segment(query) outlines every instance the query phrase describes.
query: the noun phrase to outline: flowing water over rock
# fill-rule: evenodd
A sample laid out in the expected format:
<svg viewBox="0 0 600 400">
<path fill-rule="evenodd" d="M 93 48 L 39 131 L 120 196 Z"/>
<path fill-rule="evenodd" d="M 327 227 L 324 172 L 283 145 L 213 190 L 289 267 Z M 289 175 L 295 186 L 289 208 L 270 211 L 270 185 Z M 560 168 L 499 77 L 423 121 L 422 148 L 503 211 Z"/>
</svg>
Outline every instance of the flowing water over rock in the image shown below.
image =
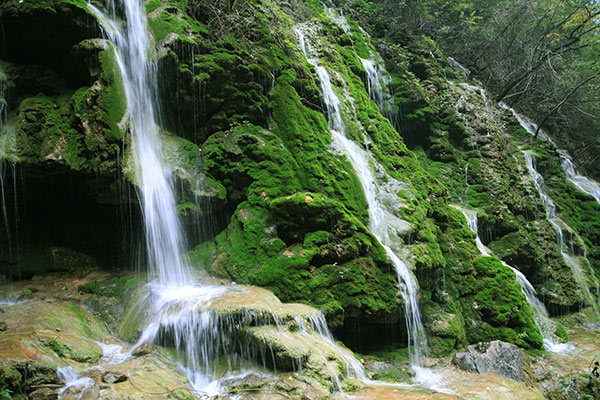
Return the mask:
<svg viewBox="0 0 600 400">
<path fill-rule="evenodd" d="M 596 315 L 599 316 L 596 301 L 590 290 L 586 272 L 584 268 L 589 267 L 589 262 L 586 257 L 585 251 L 583 255 L 577 255 L 573 246 L 569 245 L 566 240 L 567 235 L 571 240 L 575 239 L 581 241 L 565 222 L 560 219 L 556 214 L 556 207 L 553 201 L 544 190 L 544 180 L 535 167 L 535 158 L 534 154 L 528 151 L 523 151 L 530 176 L 534 183 L 546 212 L 546 216 L 556 233 L 557 241 L 562 256 L 566 264 L 571 268 L 574 277 L 577 282 L 588 305 L 592 306 Z M 586 245 L 581 244 L 584 249 Z"/>
<path fill-rule="evenodd" d="M 305 332 L 304 344 L 297 341 L 281 344 L 282 338 L 289 338 L 291 333 L 283 327 L 285 321 L 264 303 L 260 310 L 252 310 L 245 300 L 239 302 L 240 307 L 234 311 L 222 308 L 228 303 L 224 296 L 234 296 L 245 290 L 230 286 L 200 286 L 193 281 L 182 253 L 185 248 L 180 224 L 176 211 L 173 187 L 174 178 L 167 168 L 161 145 L 159 118 L 155 106 L 157 98 L 156 89 L 157 85 L 156 66 L 147 56 L 149 48 L 147 24 L 143 3 L 135 0 L 123 0 L 127 23 L 123 27 L 93 6 L 88 5 L 98 17 L 111 40 L 117 45 L 115 51 L 125 88 L 129 112 L 136 168 L 136 179 L 139 186 L 146 231 L 146 245 L 152 278 L 157 279 L 148 285 L 149 294 L 142 303 L 149 309 L 148 317 L 151 322 L 145 329 L 134 351 L 156 340 L 165 343 L 173 343 L 180 355 L 183 366 L 195 388 L 200 392 L 216 394 L 220 389 L 219 380 L 215 378 L 220 357 L 226 357 L 229 368 L 240 367 L 240 358 L 276 368 L 286 362 L 294 364 L 290 369 L 301 370 L 303 361 L 322 362 L 312 359 L 321 357 L 325 376 L 329 376 L 336 390 L 342 391 L 337 364 L 329 361 L 340 359 L 348 376 L 364 377 L 362 367 L 352 354 L 339 348 L 333 341 L 322 316 L 313 318 L 317 323 L 317 334 Z M 293 345 L 302 353 L 298 356 L 279 354 Z M 259 328 L 272 323 L 276 325 L 275 331 Z M 327 356 L 322 347 L 336 354 Z"/>
<path fill-rule="evenodd" d="M 162 285 L 180 287 L 190 284 L 191 280 L 183 259 L 184 241 L 181 234 L 182 230 L 176 211 L 176 205 L 173 192 L 174 177 L 166 170 L 164 156 L 161 147 L 159 120 L 155 105 L 157 101 L 157 83 L 156 64 L 147 57 L 150 47 L 144 3 L 134 0 L 123 0 L 127 23 L 121 28 L 117 22 L 112 20 L 92 5 L 88 6 L 98 17 L 112 42 L 116 44 L 115 54 L 122 76 L 127 100 L 135 163 L 135 176 L 140 189 L 139 194 L 142 205 L 146 238 L 146 248 L 149 259 L 149 270 Z"/>
<path fill-rule="evenodd" d="M 545 305 L 538 299 L 536 290 L 523 273 L 501 260 L 500 260 L 503 265 L 511 269 L 515 274 L 517 280 L 521 286 L 523 292 L 534 314 L 535 320 L 543 337 L 545 346 L 548 351 L 555 352 L 561 352 L 569 349 L 569 345 L 557 342 L 556 338 L 552 333 L 556 328 L 556 324 L 551 321 Z M 454 206 L 462 212 L 466 219 L 469 227 L 476 234 L 476 246 L 483 256 L 490 257 L 494 256 L 492 252 L 482 242 L 478 233 L 478 224 L 477 211 L 461 206 Z"/>
<path fill-rule="evenodd" d="M 365 59 L 361 58 L 362 65 L 367 73 L 367 87 L 369 96 L 377 105 L 382 115 L 388 119 L 397 130 L 398 128 L 398 117 L 394 105 L 394 100 L 389 88 L 392 80 L 390 76 L 383 66 L 383 61 L 379 55 L 371 53 L 371 59 Z"/>
<path fill-rule="evenodd" d="M 574 185 L 583 192 L 588 194 L 595 198 L 598 203 L 600 203 L 600 184 L 592 179 L 585 176 L 577 172 L 577 170 L 570 156 L 566 150 L 557 150 L 563 159 L 561 166 L 566 178 Z"/>
<path fill-rule="evenodd" d="M 588 280 L 588 271 L 590 270 L 590 264 L 588 260 L 586 247 L 582 240 L 556 213 L 556 206 L 550 196 L 546 193 L 544 179 L 535 167 L 535 155 L 530 151 L 523 151 L 528 171 L 543 204 L 547 219 L 556 233 L 557 243 L 564 261 L 571 268 L 573 275 L 579 286 L 586 303 L 592 307 L 597 318 L 600 318 L 597 301 L 592 294 Z M 558 150 L 563 158 L 562 168 L 568 180 L 583 191 L 595 197 L 594 192 L 594 181 L 576 174 L 570 157 L 565 150 Z M 499 103 L 500 106 L 510 111 L 526 131 L 534 136 L 538 126 L 521 115 L 504 103 Z M 556 144 L 540 129 L 538 136 L 549 142 L 556 148 Z M 596 287 L 596 291 L 600 293 L 600 284 L 591 271 L 590 275 L 593 279 Z M 578 254 L 572 241 L 578 241 L 578 247 L 583 248 L 582 254 Z"/>
<path fill-rule="evenodd" d="M 402 246 L 394 239 L 390 231 L 394 229 L 394 222 L 399 222 L 399 226 L 406 225 L 391 213 L 381 201 L 382 189 L 377 183 L 379 179 L 373 174 L 373 169 L 382 169 L 367 151 L 362 148 L 356 143 L 346 137 L 341 107 L 341 102 L 332 85 L 329 73 L 325 67 L 321 66 L 310 41 L 307 37 L 303 28 L 299 26 L 295 30 L 302 50 L 307 60 L 316 68 L 328 113 L 328 122 L 332 137 L 332 146 L 339 151 L 347 156 L 354 168 L 359 178 L 369 206 L 369 228 L 381 243 L 386 251 L 396 270 L 405 306 L 406 322 L 409 334 L 409 343 L 411 347 L 411 361 L 419 366 L 423 354 L 427 348 L 427 341 L 421 319 L 417 298 L 418 287 L 410 269 L 403 260 Z"/>
</svg>

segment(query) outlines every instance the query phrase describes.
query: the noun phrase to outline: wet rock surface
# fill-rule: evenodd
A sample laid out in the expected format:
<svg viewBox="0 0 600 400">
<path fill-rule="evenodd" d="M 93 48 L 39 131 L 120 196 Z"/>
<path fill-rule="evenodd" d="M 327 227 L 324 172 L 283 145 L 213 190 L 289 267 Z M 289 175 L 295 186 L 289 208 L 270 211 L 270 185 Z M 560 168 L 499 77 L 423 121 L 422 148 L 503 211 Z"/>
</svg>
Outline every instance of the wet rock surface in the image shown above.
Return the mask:
<svg viewBox="0 0 600 400">
<path fill-rule="evenodd" d="M 494 341 L 487 343 L 479 343 L 475 345 L 468 346 L 465 352 L 456 353 L 452 359 L 452 363 L 465 370 L 471 372 L 482 373 L 491 372 L 518 381 L 525 381 L 531 383 L 529 363 L 522 352 L 517 346 L 499 341 Z"/>
<path fill-rule="evenodd" d="M 97 271 L 85 277 L 75 279 L 67 274 L 36 277 L 37 281 L 15 282 L 7 286 L 0 286 L 0 299 L 17 298 L 24 292 L 30 293 L 27 301 L 4 306 L 3 320 L 8 321 L 9 329 L 0 333 L 0 384 L 13 390 L 14 394 L 26 393 L 31 399 L 54 399 L 64 384 L 57 374 L 57 367 L 71 366 L 79 378 L 88 378 L 89 385 L 64 391 L 62 398 L 139 399 L 163 399 L 169 395 L 182 399 L 204 395 L 192 388 L 187 377 L 178 366 L 173 351 L 154 345 L 147 353 L 134 357 L 106 357 L 96 341 L 123 345 L 121 352 L 127 352 L 131 345 L 119 342 L 98 320 L 98 316 L 80 307 L 92 298 L 101 299 L 97 295 L 78 290 L 79 286 L 111 278 L 109 274 Z M 577 399 L 588 383 L 593 359 L 600 357 L 600 335 L 597 330 L 583 327 L 569 329 L 572 347 L 564 353 L 542 355 L 527 361 L 519 349 L 512 345 L 500 342 L 470 346 L 467 351 L 456 355 L 454 363 L 449 359 L 427 359 L 430 371 L 439 377 L 439 386 L 430 388 L 414 383 L 414 373 L 409 370 L 405 361 L 364 358 L 365 370 L 369 378 L 386 381 L 386 386 L 349 380 L 343 384 L 345 392 L 359 399 L 429 399 L 444 400 L 485 398 L 494 400 L 555 398 L 562 400 Z M 285 305 L 265 289 L 241 286 L 225 296 L 217 308 L 222 314 L 241 315 L 245 301 L 250 311 L 276 314 L 284 322 L 280 331 L 273 325 L 254 326 L 245 330 L 246 340 L 254 346 L 273 346 L 275 359 L 292 370 L 301 362 L 304 373 L 276 371 L 253 365 L 254 372 L 219 370 L 222 375 L 220 398 L 261 399 L 305 399 L 340 398 L 344 396 L 330 393 L 329 379 L 339 372 L 343 359 L 331 344 L 301 332 L 302 321 L 307 321 L 315 311 L 303 305 Z M 272 316 L 263 320 L 274 322 Z"/>
</svg>

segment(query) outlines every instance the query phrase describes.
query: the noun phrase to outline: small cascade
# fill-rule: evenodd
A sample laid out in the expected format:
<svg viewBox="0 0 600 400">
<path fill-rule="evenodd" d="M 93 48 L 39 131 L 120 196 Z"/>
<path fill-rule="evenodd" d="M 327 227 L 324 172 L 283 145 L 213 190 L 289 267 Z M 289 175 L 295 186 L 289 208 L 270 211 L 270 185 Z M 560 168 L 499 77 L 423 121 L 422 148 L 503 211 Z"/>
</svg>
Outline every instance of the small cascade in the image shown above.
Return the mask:
<svg viewBox="0 0 600 400">
<path fill-rule="evenodd" d="M 523 292 L 533 312 L 536 323 L 543 337 L 546 349 L 551 352 L 560 352 L 569 347 L 564 344 L 556 343 L 554 336 L 551 333 L 554 327 L 553 323 L 550 319 L 546 307 L 537 297 L 537 293 L 535 289 L 523 273 L 506 263 L 500 259 L 501 263 L 512 270 L 515 274 L 517 280 L 521 286 Z M 481 240 L 478 233 L 478 224 L 477 211 L 475 210 L 460 206 L 454 206 L 462 212 L 466 219 L 469 227 L 476 234 L 476 246 L 483 256 L 490 257 L 494 256 L 490 249 L 485 246 Z"/>
<path fill-rule="evenodd" d="M 58 391 L 58 398 L 67 397 L 78 398 L 86 398 L 86 392 L 93 392 L 89 390 L 95 387 L 94 381 L 88 377 L 80 377 L 72 367 L 68 366 L 69 367 L 59 367 L 57 370 L 57 376 L 65 385 Z M 92 393 L 88 393 L 89 396 Z"/>
<path fill-rule="evenodd" d="M 392 95 L 389 90 L 391 82 L 391 78 L 383 66 L 383 62 L 378 54 L 371 53 L 371 59 L 360 59 L 367 74 L 367 87 L 369 96 L 377 105 L 382 115 L 390 121 L 393 127 L 397 127 L 397 114 L 394 105 L 394 100 Z M 366 32 L 362 34 L 366 36 Z"/>
<path fill-rule="evenodd" d="M 595 198 L 598 203 L 600 203 L 600 184 L 592 179 L 585 176 L 577 172 L 577 170 L 570 156 L 566 150 L 558 150 L 563 160 L 561 167 L 568 181 L 570 182 L 580 190 L 585 193 Z"/>
<path fill-rule="evenodd" d="M 523 128 L 530 134 L 534 135 L 538 127 L 536 124 L 517 112 L 517 111 L 510 107 L 504 102 L 500 102 L 499 106 L 511 112 L 511 113 Z M 557 147 L 554 141 L 541 130 L 538 132 L 538 137 L 549 142 L 555 146 L 553 147 Z"/>
<path fill-rule="evenodd" d="M 591 292 L 584 268 L 591 265 L 588 260 L 586 247 L 581 238 L 563 221 L 556 214 L 556 207 L 553 201 L 545 191 L 543 177 L 537 171 L 535 167 L 535 155 L 529 151 L 523 152 L 526 161 L 528 172 L 534 183 L 546 212 L 547 218 L 557 235 L 557 241 L 563 258 L 566 264 L 571 268 L 573 275 L 580 287 L 585 300 L 592 306 L 597 317 L 600 318 L 598 305 Z M 599 201 L 600 185 L 594 181 L 577 173 L 571 158 L 566 150 L 557 150 L 563 159 L 562 168 L 568 181 L 585 193 L 590 195 Z M 510 111 L 524 129 L 534 136 L 538 128 L 536 124 L 526 118 L 501 101 L 499 105 L 506 110 Z M 565 239 L 565 234 L 571 238 L 579 241 L 584 252 L 580 255 L 576 254 L 573 246 L 568 245 Z M 541 129 L 538 133 L 538 137 L 549 142 L 557 149 L 556 143 Z M 591 275 L 594 280 L 597 292 L 600 293 L 600 283 L 592 271 Z"/>
<path fill-rule="evenodd" d="M 471 75 L 471 71 L 467 68 L 465 67 L 457 61 L 452 57 L 447 57 L 448 64 L 449 64 L 451 68 L 460 73 L 466 79 L 470 79 Z"/>
<path fill-rule="evenodd" d="M 342 362 L 347 376 L 363 379 L 365 375 L 362 365 L 351 353 L 336 344 L 327 326 L 323 315 L 307 306 L 291 305 L 274 305 L 274 299 L 265 298 L 263 289 L 235 286 L 214 286 L 171 288 L 152 284 L 148 301 L 156 318 L 144 331 L 134 349 L 147 343 L 167 338 L 173 342 L 182 359 L 182 365 L 195 389 L 209 395 L 218 393 L 221 388 L 221 379 L 216 378 L 219 374 L 219 360 L 225 359 L 229 371 L 242 369 L 247 360 L 264 368 L 272 367 L 277 371 L 278 361 L 277 350 L 267 338 L 278 338 L 289 342 L 293 346 L 309 346 L 315 349 L 310 357 L 319 357 L 336 391 L 342 392 L 339 370 L 329 363 L 332 354 Z M 302 357 L 295 360 L 292 369 L 296 372 L 302 371 Z M 226 380 L 233 379 L 229 375 Z"/>
<path fill-rule="evenodd" d="M 325 319 L 322 313 L 315 313 L 310 316 L 309 319 L 312 331 L 316 333 L 319 337 L 329 344 L 334 351 L 337 352 L 345 363 L 345 371 L 351 371 L 353 376 L 360 380 L 366 380 L 366 377 L 363 366 L 359 360 L 347 351 L 343 351 L 335 342 L 335 340 L 328 327 Z M 305 334 L 307 334 L 307 330 L 299 322 L 299 325 Z"/>
<path fill-rule="evenodd" d="M 326 0 L 325 2 L 320 2 L 325 12 L 329 17 L 332 20 L 339 26 L 343 29 L 345 33 L 352 37 L 352 33 L 351 28 L 347 20 L 341 11 L 338 11 L 330 1 Z"/>
<path fill-rule="evenodd" d="M 546 216 L 556 233 L 557 241 L 562 256 L 565 262 L 571 269 L 574 277 L 580 288 L 586 302 L 593 307 L 595 314 L 600 317 L 596 301 L 591 292 L 584 269 L 589 263 L 586 256 L 585 250 L 583 255 L 577 255 L 573 247 L 568 244 L 565 238 L 566 236 L 573 237 L 574 235 L 573 230 L 563 221 L 556 215 L 556 207 L 553 201 L 545 191 L 545 185 L 543 177 L 538 172 L 535 167 L 535 157 L 533 153 L 529 151 L 523 151 L 529 174 L 534 183 L 546 212 Z M 583 249 L 586 246 L 582 243 Z"/>
<path fill-rule="evenodd" d="M 382 115 L 389 120 L 396 129 L 398 128 L 397 122 L 397 113 L 394 106 L 394 100 L 390 90 L 390 86 L 392 79 L 388 72 L 386 71 L 382 60 L 378 53 L 369 50 L 370 55 L 369 59 L 359 57 L 364 68 L 367 74 L 367 89 L 370 99 L 374 101 L 378 107 Z M 321 3 L 327 15 L 339 26 L 343 29 L 345 33 L 352 37 L 352 29 L 342 12 L 325 3 Z M 370 40 L 369 36 L 361 27 L 359 30 L 366 43 Z"/>
<path fill-rule="evenodd" d="M 340 100 L 332 86 L 328 71 L 320 65 L 318 59 L 313 57 L 314 51 L 310 42 L 301 27 L 296 27 L 295 31 L 299 41 L 300 47 L 309 63 L 315 67 L 318 75 L 328 113 L 328 123 L 332 136 L 332 147 L 346 155 L 353 166 L 361 183 L 369 208 L 370 229 L 385 249 L 396 270 L 400 286 L 400 290 L 405 306 L 406 322 L 409 334 L 409 343 L 411 362 L 418 366 L 427 346 L 426 336 L 422 323 L 417 298 L 418 286 L 408 266 L 402 259 L 404 255 L 400 246 L 390 233 L 394 228 L 394 222 L 403 223 L 390 212 L 382 202 L 380 197 L 384 194 L 382 188 L 377 184 L 378 180 L 372 170 L 383 170 L 372 157 L 370 153 L 345 136 L 345 127 L 342 116 Z"/>
<path fill-rule="evenodd" d="M 123 346 L 116 344 L 106 344 L 102 342 L 95 342 L 102 348 L 103 354 L 100 361 L 105 364 L 120 364 L 132 358 L 131 353 L 124 351 Z"/>
</svg>

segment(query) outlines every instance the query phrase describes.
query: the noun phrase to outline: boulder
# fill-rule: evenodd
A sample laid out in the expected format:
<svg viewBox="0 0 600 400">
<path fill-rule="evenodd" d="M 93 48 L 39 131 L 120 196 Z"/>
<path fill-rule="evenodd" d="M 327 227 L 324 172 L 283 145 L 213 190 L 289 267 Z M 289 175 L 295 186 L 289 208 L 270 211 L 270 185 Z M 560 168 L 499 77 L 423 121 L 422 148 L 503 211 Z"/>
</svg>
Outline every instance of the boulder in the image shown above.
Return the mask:
<svg viewBox="0 0 600 400">
<path fill-rule="evenodd" d="M 371 361 L 365 363 L 365 372 L 370 379 L 377 380 L 381 380 L 395 382 L 411 383 L 411 374 L 414 375 L 412 370 L 408 371 L 405 366 L 396 365 L 395 363 L 391 363 L 380 361 Z"/>
<path fill-rule="evenodd" d="M 137 357 L 141 356 L 146 355 L 152 352 L 152 344 L 149 340 L 145 340 L 140 343 L 137 344 L 131 351 L 132 356 Z"/>
<path fill-rule="evenodd" d="M 465 352 L 456 353 L 451 362 L 460 368 L 469 372 L 480 373 L 493 373 L 517 381 L 524 382 L 529 385 L 533 385 L 532 374 L 530 364 L 526 357 L 516 345 L 499 341 L 481 342 L 467 347 Z"/>
<path fill-rule="evenodd" d="M 123 382 L 127 380 L 128 378 L 127 374 L 119 372 L 108 372 L 102 377 L 102 381 L 110 384 Z"/>
</svg>

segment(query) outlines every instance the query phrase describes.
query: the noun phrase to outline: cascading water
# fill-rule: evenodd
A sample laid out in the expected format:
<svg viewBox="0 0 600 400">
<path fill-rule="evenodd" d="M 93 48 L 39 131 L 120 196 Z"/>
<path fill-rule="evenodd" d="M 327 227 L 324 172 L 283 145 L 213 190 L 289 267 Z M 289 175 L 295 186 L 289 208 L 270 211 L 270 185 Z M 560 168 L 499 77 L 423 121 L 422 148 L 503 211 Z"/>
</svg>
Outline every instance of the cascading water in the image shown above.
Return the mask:
<svg viewBox="0 0 600 400">
<path fill-rule="evenodd" d="M 217 361 L 222 355 L 227 357 L 229 366 L 239 366 L 240 359 L 266 363 L 271 352 L 270 363 L 275 364 L 272 351 L 267 345 L 254 348 L 237 340 L 239 328 L 266 318 L 274 320 L 280 333 L 285 334 L 274 313 L 249 312 L 237 317 L 228 317 L 215 314 L 210 308 L 220 296 L 241 290 L 233 286 L 200 286 L 193 281 L 185 260 L 181 255 L 185 249 L 181 228 L 176 211 L 173 187 L 174 178 L 167 170 L 161 148 L 160 128 L 157 124 L 158 115 L 155 108 L 157 80 L 155 63 L 146 57 L 149 50 L 147 24 L 143 3 L 139 0 L 122 0 L 127 24 L 122 26 L 92 5 L 87 5 L 95 14 L 111 40 L 116 45 L 115 56 L 121 72 L 127 100 L 135 161 L 146 232 L 146 244 L 149 257 L 151 282 L 148 286 L 149 293 L 141 304 L 149 305 L 151 320 L 134 349 L 143 344 L 163 339 L 173 342 L 182 359 L 184 369 L 195 389 L 203 393 L 217 393 L 220 389 L 220 380 L 216 378 Z M 346 370 L 349 375 L 360 378 L 364 377 L 362 366 L 352 355 L 346 354 L 329 338 L 330 334 L 322 339 L 335 347 L 347 364 Z M 336 389 L 342 391 L 337 374 L 332 374 Z"/>
<path fill-rule="evenodd" d="M 523 292 L 533 312 L 536 323 L 543 337 L 546 349 L 551 352 L 562 352 L 569 348 L 569 345 L 556 343 L 555 338 L 549 333 L 554 325 L 549 318 L 549 315 L 545 306 L 537 297 L 537 293 L 535 289 L 523 273 L 506 263 L 500 259 L 501 263 L 506 267 L 510 268 L 515 274 L 517 280 L 521 286 Z M 481 240 L 478 233 L 478 224 L 477 211 L 475 210 L 460 206 L 456 206 L 464 215 L 469 227 L 476 234 L 476 246 L 483 256 L 490 257 L 494 256 L 490 249 L 485 246 Z"/>
<path fill-rule="evenodd" d="M 597 302 L 591 292 L 584 268 L 590 264 L 587 258 L 585 245 L 579 236 L 561 219 L 556 214 L 556 207 L 553 201 L 545 191 L 545 185 L 543 177 L 538 172 L 535 167 L 535 155 L 529 151 L 523 151 L 529 175 L 533 181 L 545 209 L 547 218 L 556 233 L 558 245 L 565 263 L 571 268 L 573 275 L 579 286 L 585 300 L 594 310 L 596 316 L 600 319 L 600 315 Z M 595 182 L 576 173 L 569 155 L 565 150 L 558 150 L 563 159 L 562 167 L 568 180 L 583 191 L 595 197 L 593 193 Z M 533 136 L 537 130 L 538 126 L 504 103 L 498 104 L 512 113 L 523 128 Z M 573 237 L 580 242 L 584 254 L 578 255 L 573 247 L 567 244 L 565 236 Z M 554 141 L 541 130 L 537 133 L 540 138 L 549 142 L 556 148 Z M 596 283 L 596 289 L 600 294 L 600 284 L 592 272 L 591 275 Z"/>
<path fill-rule="evenodd" d="M 382 67 L 383 63 L 378 54 L 371 53 L 371 59 L 366 59 L 360 58 L 363 66 L 367 74 L 367 87 L 369 96 L 377 105 L 382 115 L 388 119 L 395 128 L 397 128 L 397 114 L 394 107 L 394 100 L 392 95 L 389 90 L 391 78 L 385 69 Z"/>
<path fill-rule="evenodd" d="M 397 272 L 400 289 L 405 305 L 406 322 L 408 330 L 411 362 L 418 366 L 427 347 L 426 335 L 422 323 L 417 298 L 418 286 L 410 270 L 402 258 L 402 250 L 397 242 L 393 240 L 390 234 L 393 222 L 399 219 L 390 213 L 379 198 L 381 187 L 377 185 L 377 179 L 372 170 L 378 167 L 376 162 L 367 151 L 345 136 L 345 129 L 341 109 L 341 103 L 332 86 L 328 71 L 323 66 L 319 65 L 318 59 L 311 57 L 314 53 L 310 42 L 301 28 L 297 27 L 295 31 L 302 50 L 308 62 L 314 66 L 318 75 L 328 113 L 328 123 L 332 136 L 332 146 L 347 156 L 354 168 L 361 183 L 369 208 L 370 229 L 385 249 Z"/>
<path fill-rule="evenodd" d="M 563 160 L 561 167 L 568 181 L 569 181 L 581 191 L 588 194 L 596 199 L 597 202 L 600 203 L 600 184 L 592 179 L 578 173 L 576 168 L 568 152 L 564 150 L 558 150 Z"/>
<path fill-rule="evenodd" d="M 391 77 L 387 72 L 383 66 L 383 61 L 379 55 L 370 51 L 370 59 L 359 57 L 364 68 L 367 73 L 367 88 L 370 99 L 375 102 L 383 116 L 389 120 L 396 129 L 397 127 L 397 114 L 394 107 L 394 100 L 389 88 L 392 81 Z M 325 3 L 322 3 L 325 11 L 330 18 L 344 30 L 344 32 L 352 37 L 352 30 L 345 16 L 334 8 L 329 6 Z M 368 40 L 368 34 L 361 29 L 361 35 Z"/>
<path fill-rule="evenodd" d="M 137 170 L 136 176 L 140 189 L 139 195 L 142 205 L 146 237 L 146 246 L 151 274 L 163 285 L 177 287 L 190 285 L 191 279 L 182 257 L 184 245 L 180 223 L 176 211 L 176 205 L 173 193 L 173 175 L 166 170 L 163 152 L 161 148 L 160 132 L 155 104 L 157 104 L 157 87 L 156 64 L 148 58 L 149 46 L 146 16 L 143 2 L 135 0 L 122 0 L 127 22 L 122 29 L 113 21 L 92 5 L 87 5 L 97 15 L 112 42 L 117 45 L 115 53 L 122 77 L 126 95 L 132 136 L 132 148 Z"/>
<path fill-rule="evenodd" d="M 565 235 L 573 235 L 572 229 L 556 215 L 556 207 L 553 201 L 545 191 L 543 178 L 538 172 L 535 167 L 535 155 L 529 151 L 523 151 L 529 174 L 534 183 L 546 212 L 546 216 L 556 233 L 557 241 L 562 256 L 566 264 L 571 268 L 573 275 L 579 286 L 586 302 L 593 307 L 596 316 L 600 317 L 596 301 L 591 292 L 584 269 L 584 264 L 590 266 L 584 250 L 584 255 L 578 256 L 572 246 L 568 245 L 565 239 Z M 584 249 L 585 244 L 581 243 Z M 575 236 L 580 240 L 579 236 Z"/>
</svg>

